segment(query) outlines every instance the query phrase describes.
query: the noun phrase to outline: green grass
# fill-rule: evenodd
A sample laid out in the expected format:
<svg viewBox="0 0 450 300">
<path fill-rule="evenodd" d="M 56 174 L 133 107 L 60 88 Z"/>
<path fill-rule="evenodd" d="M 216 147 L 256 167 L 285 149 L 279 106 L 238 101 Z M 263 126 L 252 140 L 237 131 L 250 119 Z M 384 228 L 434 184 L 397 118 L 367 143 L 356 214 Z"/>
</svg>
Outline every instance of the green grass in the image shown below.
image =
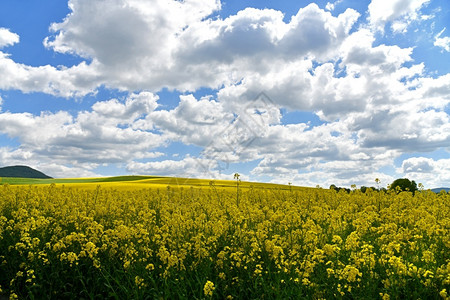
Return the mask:
<svg viewBox="0 0 450 300">
<path fill-rule="evenodd" d="M 97 183 L 101 185 L 108 183 L 126 184 L 129 183 L 135 186 L 144 185 L 149 185 L 186 186 L 200 188 L 205 187 L 209 188 L 212 183 L 215 188 L 236 188 L 236 180 L 219 180 L 203 179 L 174 177 L 152 176 L 132 175 L 126 176 L 101 177 L 91 178 L 71 178 L 49 179 L 22 178 L 8 177 L 0 177 L 0 185 L 6 184 L 13 185 L 31 185 L 66 184 L 84 184 Z M 287 190 L 301 188 L 299 187 L 268 183 L 249 182 L 243 181 L 239 183 L 239 188 L 247 189 L 249 188 L 262 189 L 278 189 Z"/>
<path fill-rule="evenodd" d="M 74 178 L 52 179 L 40 179 L 28 178 L 6 177 L 0 177 L 0 185 L 5 184 L 16 185 L 53 184 L 51 183 L 60 184 L 79 183 L 112 182 L 117 182 L 134 181 L 148 179 L 157 178 L 161 178 L 156 176 L 117 176 L 113 177 L 89 178 Z"/>
</svg>

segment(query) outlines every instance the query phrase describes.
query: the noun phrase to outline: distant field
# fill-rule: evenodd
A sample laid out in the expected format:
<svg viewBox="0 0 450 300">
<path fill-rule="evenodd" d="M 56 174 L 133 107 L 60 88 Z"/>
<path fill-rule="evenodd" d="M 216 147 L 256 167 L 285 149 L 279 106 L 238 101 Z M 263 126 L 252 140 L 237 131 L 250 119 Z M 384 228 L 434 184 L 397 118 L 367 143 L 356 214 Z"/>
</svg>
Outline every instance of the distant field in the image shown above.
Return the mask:
<svg viewBox="0 0 450 300">
<path fill-rule="evenodd" d="M 236 188 L 236 180 L 221 180 L 199 179 L 155 176 L 133 176 L 97 177 L 99 178 L 73 178 L 51 179 L 18 178 L 6 177 L 0 177 L 0 185 L 4 184 L 15 185 L 48 185 L 52 184 L 70 186 L 80 188 L 95 188 L 99 186 L 107 188 L 121 189 L 164 188 L 168 186 L 190 187 L 200 188 L 213 186 L 217 188 Z M 253 188 L 276 189 L 287 190 L 300 189 L 302 188 L 292 186 L 266 183 L 248 182 L 243 181 L 239 183 L 239 187 L 244 189 Z"/>
</svg>

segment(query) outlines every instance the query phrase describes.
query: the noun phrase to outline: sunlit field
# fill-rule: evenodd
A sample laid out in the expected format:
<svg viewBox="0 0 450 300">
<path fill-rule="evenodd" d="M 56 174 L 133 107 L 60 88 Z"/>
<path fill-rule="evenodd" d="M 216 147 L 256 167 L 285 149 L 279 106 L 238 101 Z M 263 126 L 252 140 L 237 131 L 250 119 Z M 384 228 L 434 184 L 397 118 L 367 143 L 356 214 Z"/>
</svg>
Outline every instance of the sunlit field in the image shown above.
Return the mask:
<svg viewBox="0 0 450 300">
<path fill-rule="evenodd" d="M 0 294 L 11 299 L 225 299 L 419 299 L 448 299 L 450 292 L 450 194 L 436 194 L 430 191 L 387 193 L 368 190 L 364 195 L 358 190 L 349 192 L 287 186 L 227 181 L 217 181 L 155 177 L 115 177 L 108 178 L 29 182 L 3 178 L 0 190 Z"/>
</svg>

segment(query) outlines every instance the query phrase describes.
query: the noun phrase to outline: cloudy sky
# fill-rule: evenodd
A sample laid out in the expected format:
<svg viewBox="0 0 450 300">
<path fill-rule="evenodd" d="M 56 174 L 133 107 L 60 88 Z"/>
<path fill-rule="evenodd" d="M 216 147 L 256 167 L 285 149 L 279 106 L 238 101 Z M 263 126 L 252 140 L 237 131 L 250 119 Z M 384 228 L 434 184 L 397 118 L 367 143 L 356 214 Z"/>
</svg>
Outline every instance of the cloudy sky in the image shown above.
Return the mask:
<svg viewBox="0 0 450 300">
<path fill-rule="evenodd" d="M 450 186 L 450 2 L 446 0 L 339 0 L 335 1 L 195 0 L 38 0 L 1 0 L 0 5 L 0 166 L 22 164 L 36 168 L 53 177 L 78 177 L 141 174 L 231 179 L 236 171 L 246 180 L 297 184 L 302 186 L 357 185 L 374 186 L 378 177 L 384 186 L 401 177 L 412 179 L 428 188 Z"/>
</svg>

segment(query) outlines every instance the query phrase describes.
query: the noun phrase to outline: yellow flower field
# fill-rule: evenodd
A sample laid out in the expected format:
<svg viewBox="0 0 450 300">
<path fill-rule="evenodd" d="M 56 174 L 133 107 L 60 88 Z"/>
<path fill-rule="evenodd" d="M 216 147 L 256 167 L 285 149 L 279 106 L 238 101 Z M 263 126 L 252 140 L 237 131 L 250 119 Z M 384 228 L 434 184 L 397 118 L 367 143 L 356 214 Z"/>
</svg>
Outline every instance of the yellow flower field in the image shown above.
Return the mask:
<svg viewBox="0 0 450 300">
<path fill-rule="evenodd" d="M 248 186 L 244 188 L 221 187 L 213 183 L 203 186 L 155 185 L 152 189 L 145 185 L 122 190 L 111 184 L 85 189 L 82 185 L 0 186 L 0 294 L 11 298 L 50 299 L 186 299 L 302 299 L 351 299 L 448 299 L 450 294 L 450 194 L 422 191 L 415 194 L 405 192 L 397 194 L 369 191 L 364 194 L 357 190 L 350 193 L 308 188 L 267 188 Z"/>
</svg>

